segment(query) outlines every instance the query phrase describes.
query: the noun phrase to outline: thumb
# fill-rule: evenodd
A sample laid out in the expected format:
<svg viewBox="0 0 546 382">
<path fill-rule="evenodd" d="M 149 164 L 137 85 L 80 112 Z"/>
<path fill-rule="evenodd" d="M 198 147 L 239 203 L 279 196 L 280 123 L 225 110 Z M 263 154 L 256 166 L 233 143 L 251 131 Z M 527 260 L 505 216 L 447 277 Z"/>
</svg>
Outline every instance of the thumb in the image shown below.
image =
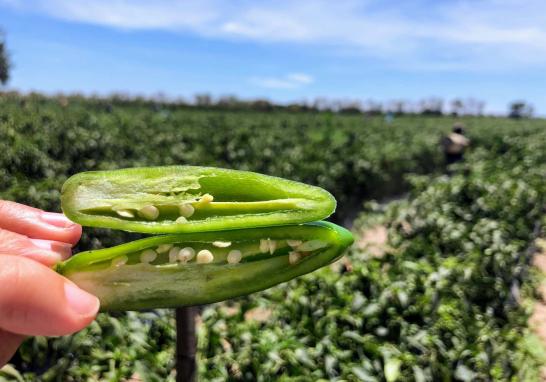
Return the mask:
<svg viewBox="0 0 546 382">
<path fill-rule="evenodd" d="M 9 255 L 0 257 L 0 327 L 6 331 L 23 335 L 36 335 L 53 336 L 70 334 L 82 329 L 94 320 L 99 308 L 99 300 L 94 296 L 80 289 L 74 284 L 43 265 L 23 257 Z"/>
</svg>

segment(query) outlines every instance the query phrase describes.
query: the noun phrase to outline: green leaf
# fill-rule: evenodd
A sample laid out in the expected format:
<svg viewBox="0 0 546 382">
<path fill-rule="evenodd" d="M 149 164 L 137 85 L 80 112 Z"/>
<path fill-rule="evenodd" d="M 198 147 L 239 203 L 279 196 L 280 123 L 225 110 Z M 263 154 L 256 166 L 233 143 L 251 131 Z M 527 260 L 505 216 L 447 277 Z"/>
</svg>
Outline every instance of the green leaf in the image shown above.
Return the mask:
<svg viewBox="0 0 546 382">
<path fill-rule="evenodd" d="M 397 380 L 399 378 L 400 374 L 401 361 L 398 359 L 394 358 L 390 358 L 386 360 L 384 367 L 384 371 L 385 377 L 387 382 L 393 382 Z"/>
</svg>

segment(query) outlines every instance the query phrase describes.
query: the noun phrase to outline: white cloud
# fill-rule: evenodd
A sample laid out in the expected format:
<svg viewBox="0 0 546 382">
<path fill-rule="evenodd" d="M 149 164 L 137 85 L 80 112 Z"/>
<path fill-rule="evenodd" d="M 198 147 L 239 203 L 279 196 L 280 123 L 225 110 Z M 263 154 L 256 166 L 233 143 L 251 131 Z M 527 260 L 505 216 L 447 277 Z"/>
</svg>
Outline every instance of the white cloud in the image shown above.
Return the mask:
<svg viewBox="0 0 546 382">
<path fill-rule="evenodd" d="M 303 73 L 295 73 L 287 75 L 287 79 L 293 82 L 301 84 L 310 84 L 314 81 L 313 77 Z"/>
<path fill-rule="evenodd" d="M 314 81 L 313 77 L 303 73 L 294 73 L 279 77 L 257 77 L 251 78 L 251 82 L 256 85 L 261 87 L 273 89 L 295 89 L 313 83 Z"/>
<path fill-rule="evenodd" d="M 347 54 L 378 58 L 388 65 L 412 69 L 431 70 L 447 70 L 462 69 L 487 71 L 496 70 L 508 70 L 530 66 L 542 66 L 546 64 L 546 3 L 542 0 L 464 0 L 445 2 L 430 0 L 398 1 L 384 2 L 380 0 L 297 0 L 263 0 L 259 2 L 244 0 L 130 0 L 0 0 L 0 4 L 30 11 L 45 13 L 53 17 L 74 22 L 83 22 L 123 29 L 155 29 L 188 32 L 211 38 L 248 40 L 260 43 L 288 43 L 309 46 L 333 54 Z M 286 78 L 271 78 L 270 85 L 282 87 L 292 82 Z"/>
</svg>

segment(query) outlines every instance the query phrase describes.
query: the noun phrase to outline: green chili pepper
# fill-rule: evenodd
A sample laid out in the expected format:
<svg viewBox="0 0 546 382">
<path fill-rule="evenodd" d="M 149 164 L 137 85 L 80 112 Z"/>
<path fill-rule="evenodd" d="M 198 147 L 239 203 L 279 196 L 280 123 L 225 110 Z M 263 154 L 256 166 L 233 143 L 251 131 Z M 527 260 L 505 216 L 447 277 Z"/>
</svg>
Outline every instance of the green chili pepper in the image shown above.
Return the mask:
<svg viewBox="0 0 546 382">
<path fill-rule="evenodd" d="M 335 209 L 336 202 L 332 195 L 320 188 L 280 178 L 250 172 L 206 167 L 182 166 L 138 168 L 113 171 L 89 172 L 80 173 L 68 179 L 63 186 L 61 198 L 63 211 L 71 220 L 86 226 L 101 227 L 156 234 L 211 231 L 303 223 L 323 219 L 330 215 Z"/>
<path fill-rule="evenodd" d="M 57 266 L 56 270 L 101 299 L 102 310 L 130 310 L 202 304 L 219 301 L 265 289 L 321 267 L 335 260 L 353 241 L 352 234 L 343 228 L 327 222 L 308 222 L 325 218 L 335 210 L 335 198 L 323 189 L 283 179 L 250 172 L 204 167 L 174 166 L 80 173 L 68 179 L 62 188 L 62 209 L 70 219 L 83 225 L 157 234 L 176 234 L 147 238 L 108 249 L 80 253 Z"/>
<path fill-rule="evenodd" d="M 351 233 L 343 228 L 327 222 L 316 222 L 301 225 L 255 228 L 213 232 L 189 233 L 151 237 L 107 249 L 83 252 L 58 265 L 57 270 L 82 288 L 99 297 L 103 310 L 129 310 L 201 304 L 215 302 L 259 291 L 322 267 L 336 260 L 353 241 Z"/>
</svg>

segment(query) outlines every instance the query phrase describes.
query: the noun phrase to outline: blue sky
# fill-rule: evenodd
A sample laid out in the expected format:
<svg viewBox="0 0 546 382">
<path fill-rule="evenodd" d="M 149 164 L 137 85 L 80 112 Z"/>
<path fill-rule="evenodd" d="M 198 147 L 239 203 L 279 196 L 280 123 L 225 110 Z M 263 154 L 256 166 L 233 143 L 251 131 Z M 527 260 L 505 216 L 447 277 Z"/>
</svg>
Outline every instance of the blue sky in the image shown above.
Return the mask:
<svg viewBox="0 0 546 382">
<path fill-rule="evenodd" d="M 378 100 L 383 101 L 402 99 L 413 101 L 434 96 L 447 99 L 472 97 L 486 102 L 487 112 L 504 113 L 510 100 L 521 99 L 531 102 L 540 114 L 546 114 L 546 2 L 541 0 L 423 0 L 299 1 L 201 0 L 188 1 L 166 0 L 0 0 L 0 27 L 4 29 L 14 65 L 10 87 L 24 91 L 100 93 L 125 92 L 142 95 L 153 95 L 160 92 L 172 97 L 187 97 L 204 92 L 217 96 L 232 94 L 245 98 L 265 97 L 280 102 L 311 100 L 317 97 L 332 99 Z"/>
</svg>

